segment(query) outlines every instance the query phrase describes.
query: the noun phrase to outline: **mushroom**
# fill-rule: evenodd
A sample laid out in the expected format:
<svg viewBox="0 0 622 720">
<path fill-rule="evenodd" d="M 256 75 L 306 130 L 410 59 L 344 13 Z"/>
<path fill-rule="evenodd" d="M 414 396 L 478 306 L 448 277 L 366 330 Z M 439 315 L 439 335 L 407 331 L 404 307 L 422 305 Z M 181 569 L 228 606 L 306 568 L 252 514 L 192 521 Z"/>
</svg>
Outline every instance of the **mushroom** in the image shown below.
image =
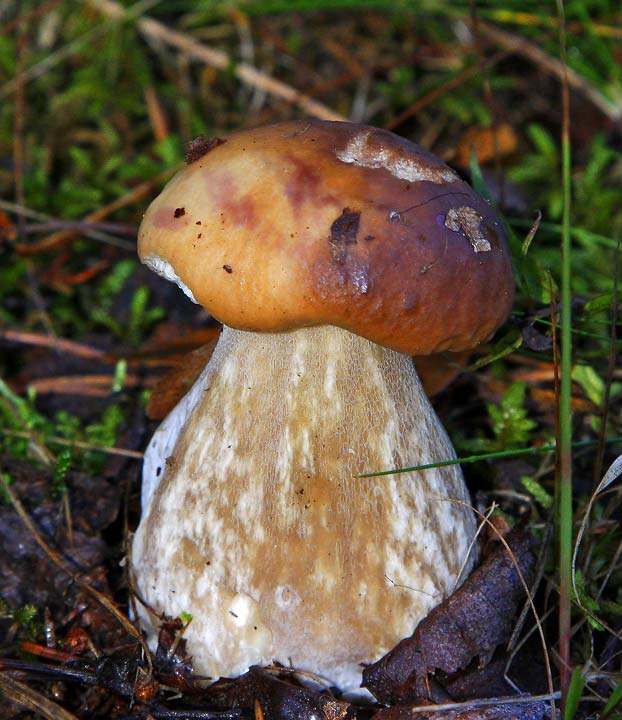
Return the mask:
<svg viewBox="0 0 622 720">
<path fill-rule="evenodd" d="M 361 474 L 446 460 L 455 457 L 451 444 L 422 389 L 410 356 L 471 348 L 489 338 L 509 313 L 513 294 L 511 266 L 502 226 L 491 207 L 437 157 L 390 132 L 350 123 L 298 121 L 238 132 L 221 141 L 195 144 L 190 161 L 148 208 L 139 232 L 139 256 L 149 268 L 172 281 L 225 325 L 218 345 L 198 381 L 158 428 L 145 453 L 141 521 L 134 537 L 131 563 L 141 623 L 154 644 L 161 616 L 192 615 L 185 633 L 196 671 L 213 678 L 238 675 L 254 664 L 278 663 L 319 674 L 347 693 L 360 686 L 361 666 L 380 658 L 454 588 L 473 566 L 475 521 L 458 465 L 364 479 Z"/>
</svg>

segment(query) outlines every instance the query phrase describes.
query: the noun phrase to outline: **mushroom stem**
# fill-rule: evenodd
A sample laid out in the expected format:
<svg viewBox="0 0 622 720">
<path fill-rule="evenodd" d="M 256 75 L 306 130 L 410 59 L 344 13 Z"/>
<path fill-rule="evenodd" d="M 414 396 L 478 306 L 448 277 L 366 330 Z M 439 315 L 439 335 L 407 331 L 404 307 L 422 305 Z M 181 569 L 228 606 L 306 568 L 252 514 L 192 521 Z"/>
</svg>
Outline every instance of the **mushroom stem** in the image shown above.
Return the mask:
<svg viewBox="0 0 622 720">
<path fill-rule="evenodd" d="M 455 453 L 422 388 L 411 359 L 342 329 L 327 326 L 265 335 L 225 328 L 211 360 L 194 387 L 157 431 L 146 453 L 142 519 L 134 539 L 132 563 L 139 596 L 158 613 L 176 616 L 184 612 L 194 616 L 186 635 L 196 671 L 213 677 L 243 673 L 252 664 L 282 663 L 325 676 L 346 691 L 360 684 L 360 663 L 375 661 L 403 637 L 450 591 L 473 564 L 468 550 L 476 527 L 461 473 L 457 466 L 365 479 L 357 477 L 360 473 L 445 460 Z M 155 642 L 158 620 L 142 607 L 141 620 Z"/>
</svg>

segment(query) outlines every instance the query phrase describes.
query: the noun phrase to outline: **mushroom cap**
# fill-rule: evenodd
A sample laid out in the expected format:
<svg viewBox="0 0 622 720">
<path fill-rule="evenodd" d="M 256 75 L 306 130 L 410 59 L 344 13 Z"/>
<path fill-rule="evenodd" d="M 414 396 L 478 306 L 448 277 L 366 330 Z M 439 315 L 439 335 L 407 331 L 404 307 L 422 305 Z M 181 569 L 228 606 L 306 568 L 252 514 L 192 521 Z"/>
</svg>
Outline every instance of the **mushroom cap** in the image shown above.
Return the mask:
<svg viewBox="0 0 622 720">
<path fill-rule="evenodd" d="M 508 314 L 514 296 L 511 263 L 502 224 L 489 204 L 441 160 L 418 146 L 387 131 L 352 123 L 305 120 L 272 125 L 234 134 L 193 148 L 193 160 L 170 181 L 148 209 L 139 232 L 139 256 L 155 271 L 177 283 L 219 321 L 238 329 L 271 332 L 328 324 L 338 326 L 402 353 L 418 354 L 469 349 L 491 336 Z"/>
</svg>

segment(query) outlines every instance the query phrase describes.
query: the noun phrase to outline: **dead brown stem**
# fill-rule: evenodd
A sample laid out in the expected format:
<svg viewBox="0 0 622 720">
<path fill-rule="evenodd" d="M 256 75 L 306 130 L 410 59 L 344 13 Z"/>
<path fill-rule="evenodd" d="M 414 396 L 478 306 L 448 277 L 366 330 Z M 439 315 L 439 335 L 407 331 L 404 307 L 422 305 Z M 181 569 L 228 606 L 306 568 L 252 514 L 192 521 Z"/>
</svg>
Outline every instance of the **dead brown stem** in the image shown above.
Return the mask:
<svg viewBox="0 0 622 720">
<path fill-rule="evenodd" d="M 13 703 L 40 715 L 48 720 L 78 720 L 76 716 L 64 709 L 56 703 L 46 697 L 23 683 L 12 678 L 5 672 L 0 672 L 0 694 Z"/>
</svg>

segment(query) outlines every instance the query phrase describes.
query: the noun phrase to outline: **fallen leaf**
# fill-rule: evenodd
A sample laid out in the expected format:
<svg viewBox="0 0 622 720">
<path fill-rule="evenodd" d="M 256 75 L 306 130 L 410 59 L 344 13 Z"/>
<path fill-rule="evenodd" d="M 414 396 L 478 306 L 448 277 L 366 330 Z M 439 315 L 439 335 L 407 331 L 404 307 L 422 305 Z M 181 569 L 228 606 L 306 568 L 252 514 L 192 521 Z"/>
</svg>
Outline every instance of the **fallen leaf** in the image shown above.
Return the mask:
<svg viewBox="0 0 622 720">
<path fill-rule="evenodd" d="M 343 720 L 356 717 L 354 709 L 349 703 L 337 700 L 329 695 L 304 688 L 290 680 L 283 680 L 275 674 L 260 667 L 251 667 L 247 673 L 234 680 L 221 680 L 207 689 L 204 698 L 218 708 L 231 709 L 243 708 L 253 712 L 259 703 L 263 717 L 267 720 Z"/>
<path fill-rule="evenodd" d="M 552 349 L 553 345 L 553 338 L 539 331 L 533 324 L 528 324 L 521 332 L 524 344 L 527 348 L 536 352 L 546 352 Z"/>
<path fill-rule="evenodd" d="M 439 679 L 438 675 L 450 675 L 466 668 L 477 658 L 479 667 L 484 668 L 490 660 L 496 647 L 508 639 L 519 604 L 525 599 L 525 590 L 519 574 L 519 570 L 528 585 L 533 575 L 535 558 L 530 548 L 532 543 L 530 536 L 520 530 L 511 530 L 504 539 L 512 552 L 512 557 L 501 542 L 467 579 L 461 587 L 438 606 L 420 623 L 411 637 L 403 640 L 385 656 L 363 671 L 363 686 L 369 689 L 378 700 L 387 704 L 399 704 L 425 698 L 432 699 L 431 682 Z"/>
<path fill-rule="evenodd" d="M 182 361 L 163 376 L 155 386 L 152 393 L 146 409 L 147 416 L 153 420 L 162 419 L 168 415 L 182 398 L 190 389 L 209 361 L 219 338 L 219 334 L 208 343 L 187 354 Z"/>
<path fill-rule="evenodd" d="M 0 241 L 6 240 L 11 242 L 16 239 L 17 235 L 15 226 L 4 212 L 0 210 Z"/>
<path fill-rule="evenodd" d="M 464 709 L 432 711 L 428 712 L 415 712 L 412 707 L 399 706 L 381 709 L 372 716 L 372 720 L 543 720 L 550 717 L 550 706 L 543 702 L 505 703 L 500 698 L 499 701 L 487 706 L 476 705 L 471 707 L 466 703 Z"/>
<path fill-rule="evenodd" d="M 472 128 L 466 131 L 462 137 L 452 159 L 454 163 L 462 167 L 468 167 L 473 152 L 475 152 L 478 163 L 482 165 L 492 161 L 496 158 L 502 159 L 516 152 L 518 145 L 518 139 L 515 131 L 509 124 L 501 123 L 495 127 L 483 128 Z"/>
<path fill-rule="evenodd" d="M 440 392 L 452 382 L 468 363 L 472 351 L 460 351 L 456 352 L 446 352 L 424 356 L 417 356 L 413 358 L 417 372 L 426 393 L 430 397 Z"/>
<path fill-rule="evenodd" d="M 187 641 L 183 636 L 184 626 L 180 618 L 167 618 L 161 623 L 158 638 L 158 643 L 155 655 L 155 666 L 161 674 L 173 677 L 178 681 L 174 683 L 175 687 L 182 687 L 189 686 L 193 670 L 191 657 L 187 653 L 186 647 Z"/>
</svg>

